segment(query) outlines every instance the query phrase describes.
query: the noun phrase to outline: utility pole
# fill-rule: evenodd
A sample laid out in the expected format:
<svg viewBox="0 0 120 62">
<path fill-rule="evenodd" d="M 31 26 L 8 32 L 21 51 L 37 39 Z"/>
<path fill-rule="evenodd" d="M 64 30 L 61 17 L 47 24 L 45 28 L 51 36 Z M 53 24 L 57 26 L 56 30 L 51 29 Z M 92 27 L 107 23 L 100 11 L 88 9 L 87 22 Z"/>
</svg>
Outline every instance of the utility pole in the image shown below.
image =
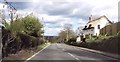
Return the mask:
<svg viewBox="0 0 120 62">
<path fill-rule="evenodd" d="M 44 22 L 43 23 L 43 32 L 45 30 L 44 27 Z M 44 32 L 43 35 L 43 40 L 45 40 L 44 37 Z M 43 16 L 42 19 L 43 22 L 44 20 Z"/>
<path fill-rule="evenodd" d="M 71 29 L 72 25 L 70 24 L 65 24 L 64 29 L 67 34 L 66 33 L 67 37 L 66 35 L 66 41 L 70 40 L 69 39 L 69 35 L 70 37 L 69 32 Z"/>
<path fill-rule="evenodd" d="M 68 33 L 68 29 L 67 31 L 67 35 L 66 39 L 68 42 L 68 36 L 69 38 Z"/>
<path fill-rule="evenodd" d="M 3 3 L 7 5 L 9 7 L 6 7 L 10 10 L 8 11 L 14 14 L 18 11 L 17 10 L 14 6 L 12 6 L 10 2 L 8 2 L 5 0 L 4 1 Z M 4 5 L 3 7 L 5 7 Z"/>
</svg>

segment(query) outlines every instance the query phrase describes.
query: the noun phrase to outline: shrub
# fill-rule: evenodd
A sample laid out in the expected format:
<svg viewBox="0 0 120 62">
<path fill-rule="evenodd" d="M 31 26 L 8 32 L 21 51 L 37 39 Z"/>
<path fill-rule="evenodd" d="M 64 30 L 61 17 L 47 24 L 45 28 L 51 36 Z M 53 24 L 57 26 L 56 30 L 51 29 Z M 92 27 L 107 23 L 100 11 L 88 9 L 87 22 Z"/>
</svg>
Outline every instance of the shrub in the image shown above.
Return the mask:
<svg viewBox="0 0 120 62">
<path fill-rule="evenodd" d="M 16 37 L 13 37 L 10 31 L 11 30 L 3 29 L 2 30 L 2 45 L 3 43 L 2 52 L 2 58 L 7 57 L 9 53 L 10 54 L 14 54 L 21 50 L 22 49 L 28 49 L 36 47 L 39 45 L 43 44 L 45 42 L 43 40 L 29 35 L 21 33 L 17 33 Z"/>
<path fill-rule="evenodd" d="M 73 45 L 77 45 L 76 40 L 76 38 L 72 38 L 70 39 L 65 43 Z"/>
<path fill-rule="evenodd" d="M 35 47 L 43 43 L 43 40 L 40 39 L 29 35 L 20 33 L 19 35 L 22 41 L 22 48 L 28 48 Z"/>
<path fill-rule="evenodd" d="M 94 40 L 89 41 L 85 44 L 87 45 L 80 44 L 80 46 L 89 48 L 99 50 L 113 53 L 120 54 L 119 50 L 120 52 L 119 48 L 120 50 L 120 41 L 119 43 L 120 39 L 120 35 L 116 35 L 114 36 L 107 36 L 109 37 L 101 36 L 97 37 L 97 41 L 96 39 Z"/>
<path fill-rule="evenodd" d="M 26 48 L 24 49 L 29 48 L 36 47 L 41 44 L 45 42 L 44 41 L 40 39 L 39 38 L 43 32 L 44 31 L 40 29 L 43 27 L 41 23 L 40 24 L 39 19 L 31 15 L 29 15 L 23 18 L 16 18 L 16 20 L 14 20 L 12 12 L 9 14 L 10 18 L 9 16 L 10 20 L 10 23 L 7 23 L 5 19 L 2 20 L 2 24 L 4 25 L 4 29 L 2 26 L 2 45 L 3 43 L 2 51 L 3 55 L 2 53 L 2 58 L 8 56 L 8 54 L 13 53 L 15 54 L 17 52 L 23 48 Z"/>
<path fill-rule="evenodd" d="M 44 32 L 43 31 L 41 28 L 44 26 L 38 21 L 40 20 L 32 15 L 29 15 L 23 18 L 22 19 L 22 23 L 24 28 L 24 32 L 29 35 L 36 37 L 42 36 L 40 35 Z"/>
<path fill-rule="evenodd" d="M 7 57 L 9 53 L 10 54 L 14 54 L 13 53 L 15 54 L 18 50 L 19 52 L 21 45 L 20 47 L 21 43 L 20 44 L 21 41 L 19 37 L 13 37 L 13 34 L 11 34 L 10 30 L 4 29 L 3 27 L 2 32 L 2 46 L 3 44 L 2 51 L 2 57 Z"/>
</svg>

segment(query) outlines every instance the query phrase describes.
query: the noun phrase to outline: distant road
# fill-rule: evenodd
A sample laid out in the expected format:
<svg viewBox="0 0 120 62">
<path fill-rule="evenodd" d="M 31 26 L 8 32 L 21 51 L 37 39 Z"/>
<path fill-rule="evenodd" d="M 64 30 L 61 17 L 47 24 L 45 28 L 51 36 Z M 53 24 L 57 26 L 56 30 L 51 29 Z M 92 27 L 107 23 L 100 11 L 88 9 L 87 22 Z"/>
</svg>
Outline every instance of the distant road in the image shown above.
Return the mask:
<svg viewBox="0 0 120 62">
<path fill-rule="evenodd" d="M 32 58 L 31 57 L 30 61 L 33 60 L 63 60 L 61 61 L 66 60 L 70 60 L 67 62 L 70 62 L 71 59 L 71 62 L 72 62 L 73 59 L 74 61 L 75 62 L 113 62 L 113 60 L 117 60 L 117 59 L 110 57 L 99 54 L 98 54 L 84 50 L 83 50 L 78 47 L 70 46 L 71 45 L 62 44 L 54 43 L 56 44 L 52 44 L 48 47 L 42 51 Z"/>
</svg>

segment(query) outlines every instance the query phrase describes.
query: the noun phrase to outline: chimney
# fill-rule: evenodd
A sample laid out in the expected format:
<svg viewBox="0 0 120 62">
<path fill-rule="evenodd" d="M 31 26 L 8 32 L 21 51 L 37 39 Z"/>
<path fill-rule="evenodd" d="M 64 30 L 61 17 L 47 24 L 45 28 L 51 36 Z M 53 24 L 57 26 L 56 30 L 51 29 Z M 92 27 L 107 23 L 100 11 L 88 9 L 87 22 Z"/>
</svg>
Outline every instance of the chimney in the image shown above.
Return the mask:
<svg viewBox="0 0 120 62">
<path fill-rule="evenodd" d="M 89 18 L 89 22 L 91 22 L 93 20 L 93 16 L 91 15 Z"/>
</svg>

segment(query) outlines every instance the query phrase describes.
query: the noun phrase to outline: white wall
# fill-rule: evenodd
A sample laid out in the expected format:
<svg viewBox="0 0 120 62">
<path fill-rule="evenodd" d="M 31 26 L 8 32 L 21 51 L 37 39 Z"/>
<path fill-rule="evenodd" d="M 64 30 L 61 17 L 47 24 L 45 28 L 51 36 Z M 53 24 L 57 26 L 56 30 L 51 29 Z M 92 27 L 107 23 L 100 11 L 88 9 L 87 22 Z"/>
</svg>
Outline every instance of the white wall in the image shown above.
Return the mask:
<svg viewBox="0 0 120 62">
<path fill-rule="evenodd" d="M 95 35 L 99 36 L 100 32 L 100 30 L 101 29 L 105 27 L 107 25 L 109 25 L 109 23 L 106 18 L 102 17 L 104 18 L 102 18 L 98 20 L 95 21 L 97 22 L 91 22 L 94 23 L 94 27 L 93 25 L 94 28 L 92 32 L 91 29 L 87 30 L 84 30 L 81 32 L 85 34 L 83 35 L 90 34 L 94 35 L 97 36 Z M 98 30 L 98 25 L 100 25 L 100 29 L 99 29 Z M 92 23 L 90 23 L 86 26 L 90 26 L 88 25 Z"/>
<path fill-rule="evenodd" d="M 82 41 L 80 36 L 76 38 L 76 42 L 79 43 Z"/>
<path fill-rule="evenodd" d="M 94 35 L 96 35 L 96 32 L 98 37 L 100 33 L 100 30 L 101 29 L 105 27 L 105 26 L 109 24 L 109 23 L 106 18 L 101 18 L 99 21 L 98 19 L 99 23 L 96 23 L 95 28 L 94 26 L 95 30 Z M 98 25 L 100 25 L 100 28 L 99 30 L 98 28 Z"/>
<path fill-rule="evenodd" d="M 90 34 L 94 35 L 94 29 L 87 29 L 89 30 L 84 30 L 81 32 L 85 35 Z"/>
</svg>

